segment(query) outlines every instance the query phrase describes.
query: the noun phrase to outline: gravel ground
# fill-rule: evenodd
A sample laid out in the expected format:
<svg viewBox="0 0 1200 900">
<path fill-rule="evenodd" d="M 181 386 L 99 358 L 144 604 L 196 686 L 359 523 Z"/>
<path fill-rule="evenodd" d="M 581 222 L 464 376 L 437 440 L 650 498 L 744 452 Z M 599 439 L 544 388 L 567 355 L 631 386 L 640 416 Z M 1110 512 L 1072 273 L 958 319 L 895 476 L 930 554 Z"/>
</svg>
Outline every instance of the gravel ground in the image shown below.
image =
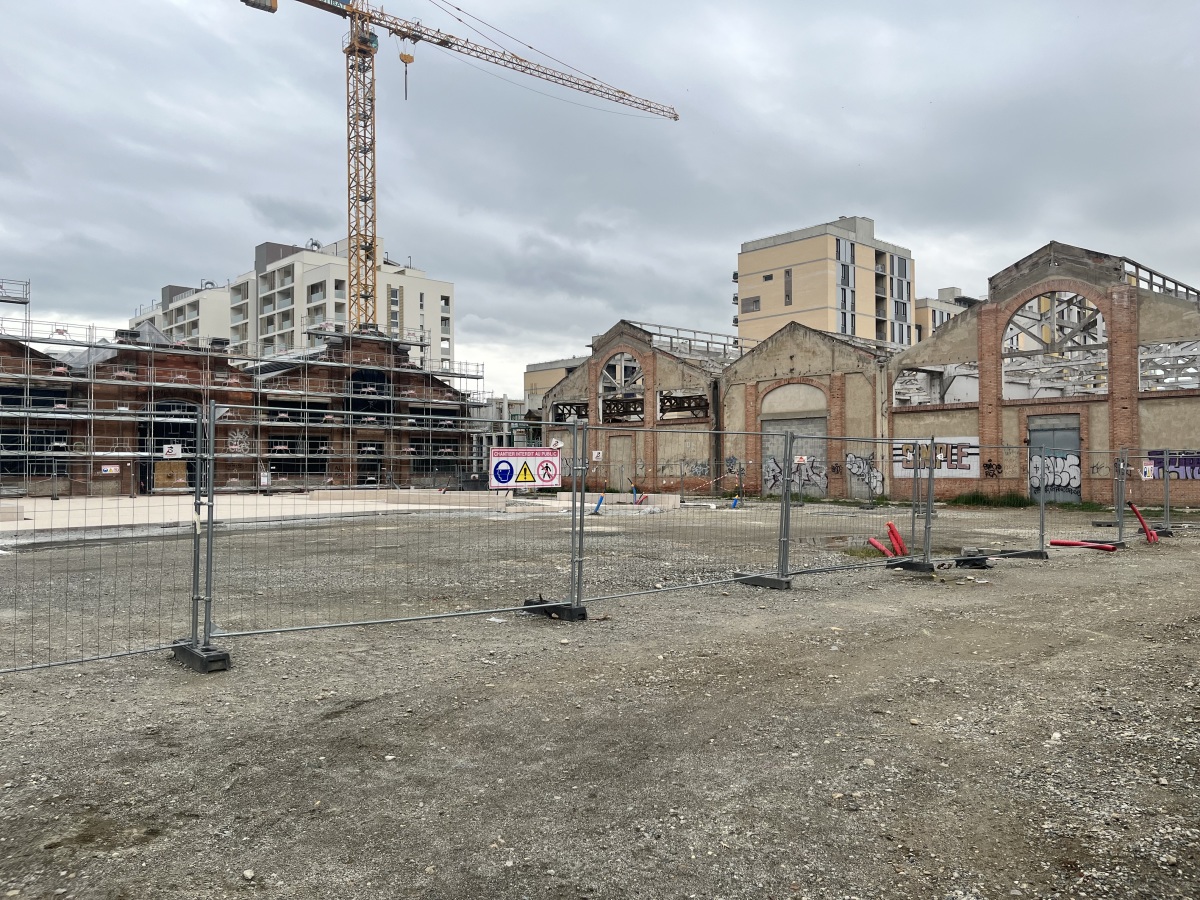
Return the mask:
<svg viewBox="0 0 1200 900">
<path fill-rule="evenodd" d="M 0 677 L 0 892 L 19 898 L 295 897 L 930 898 L 1074 897 L 1185 898 L 1200 896 L 1196 768 L 1200 727 L 1195 576 L 1200 542 L 1183 537 L 1110 555 L 1068 550 L 1048 563 L 1002 560 L 990 571 L 943 570 L 933 577 L 873 570 L 804 577 L 789 593 L 721 584 L 592 604 L 590 622 L 570 624 L 510 613 L 433 622 L 228 639 L 235 668 L 202 678 L 160 653 Z M 626 586 L 632 559 L 660 583 L 677 583 L 723 565 L 716 545 L 686 551 L 685 529 L 666 529 L 662 516 L 635 519 L 588 545 L 590 594 Z M 251 598 L 265 561 L 248 551 L 224 577 Z M 440 599 L 476 604 L 480 586 L 464 573 L 447 572 Z M 834 551 L 813 549 L 806 563 L 845 559 Z"/>
</svg>

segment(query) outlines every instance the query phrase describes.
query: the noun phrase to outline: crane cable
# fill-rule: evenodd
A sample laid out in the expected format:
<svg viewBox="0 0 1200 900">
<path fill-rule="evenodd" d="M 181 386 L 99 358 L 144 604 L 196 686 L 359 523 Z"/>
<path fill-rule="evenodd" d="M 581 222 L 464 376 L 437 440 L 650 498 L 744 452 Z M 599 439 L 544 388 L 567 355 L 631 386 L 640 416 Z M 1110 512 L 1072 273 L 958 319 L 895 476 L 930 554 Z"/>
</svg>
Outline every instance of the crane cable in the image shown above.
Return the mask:
<svg viewBox="0 0 1200 900">
<path fill-rule="evenodd" d="M 474 32 L 497 48 L 515 56 L 510 50 L 492 39 L 463 19 L 446 10 L 445 5 L 478 22 L 485 27 L 494 31 L 530 50 L 556 63 L 577 73 L 585 78 L 605 87 L 616 90 L 615 86 L 608 83 L 553 56 L 538 49 L 516 37 L 490 24 L 446 0 L 428 0 L 431 4 L 445 12 L 457 21 Z"/>
<path fill-rule="evenodd" d="M 460 54 L 451 52 L 445 48 L 431 45 L 445 55 L 482 73 L 524 90 L 561 102 L 604 114 L 643 119 L 659 119 L 657 116 L 623 112 L 603 107 L 598 107 L 565 98 L 504 77 L 491 69 L 475 65 Z M 452 4 L 448 4 L 454 9 L 543 56 L 578 73 L 597 84 L 614 90 L 618 90 L 613 86 L 514 37 Z M 476 33 L 479 37 L 500 51 L 516 57 L 510 50 L 467 22 L 442 7 L 438 0 L 428 0 L 431 4 L 445 12 L 465 27 Z M 405 54 L 399 38 L 393 32 L 392 37 L 399 51 L 399 56 L 405 67 L 405 99 L 408 100 L 408 63 L 412 61 L 411 54 Z"/>
</svg>

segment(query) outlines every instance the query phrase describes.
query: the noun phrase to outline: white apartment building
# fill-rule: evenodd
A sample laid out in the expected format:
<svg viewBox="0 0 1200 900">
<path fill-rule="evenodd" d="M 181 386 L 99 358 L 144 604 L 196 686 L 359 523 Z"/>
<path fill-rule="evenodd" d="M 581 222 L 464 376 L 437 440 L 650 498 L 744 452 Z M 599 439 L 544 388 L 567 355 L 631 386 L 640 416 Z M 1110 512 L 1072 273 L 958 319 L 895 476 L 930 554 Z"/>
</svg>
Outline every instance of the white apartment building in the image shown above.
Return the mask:
<svg viewBox="0 0 1200 900">
<path fill-rule="evenodd" d="M 159 302 L 139 310 L 130 320 L 131 329 L 150 321 L 172 340 L 198 345 L 212 338 L 229 339 L 231 352 L 253 356 L 269 356 L 295 349 L 317 346 L 321 331 L 347 331 L 353 323 L 348 322 L 346 292 L 348 269 L 345 240 L 324 246 L 313 240 L 303 247 L 267 242 L 255 247 L 255 267 L 221 287 L 207 281 L 198 288 L 165 285 Z M 454 284 L 429 277 L 423 270 L 389 260 L 380 241 L 377 280 L 377 329 L 391 336 L 421 344 L 423 365 L 432 370 L 449 368 L 454 358 Z"/>
</svg>

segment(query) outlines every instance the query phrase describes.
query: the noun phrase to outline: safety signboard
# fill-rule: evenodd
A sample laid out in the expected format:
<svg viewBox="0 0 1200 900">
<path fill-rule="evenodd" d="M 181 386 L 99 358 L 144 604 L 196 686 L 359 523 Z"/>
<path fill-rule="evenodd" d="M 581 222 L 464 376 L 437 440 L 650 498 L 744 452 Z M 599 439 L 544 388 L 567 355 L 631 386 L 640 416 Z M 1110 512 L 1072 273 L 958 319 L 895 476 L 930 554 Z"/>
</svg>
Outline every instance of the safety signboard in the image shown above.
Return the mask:
<svg viewBox="0 0 1200 900">
<path fill-rule="evenodd" d="M 491 448 L 489 473 L 489 489 L 500 490 L 519 488 L 561 488 L 561 461 L 558 449 L 542 448 Z"/>
</svg>

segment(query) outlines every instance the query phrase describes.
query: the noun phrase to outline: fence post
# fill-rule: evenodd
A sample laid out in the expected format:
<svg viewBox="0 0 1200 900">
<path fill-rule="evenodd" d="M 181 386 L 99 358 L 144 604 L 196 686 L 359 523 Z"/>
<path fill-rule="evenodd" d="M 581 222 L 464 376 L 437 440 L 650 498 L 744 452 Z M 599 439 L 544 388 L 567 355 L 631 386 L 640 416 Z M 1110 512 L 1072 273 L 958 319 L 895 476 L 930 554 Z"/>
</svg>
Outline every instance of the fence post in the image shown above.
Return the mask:
<svg viewBox="0 0 1200 900">
<path fill-rule="evenodd" d="M 1038 447 L 1040 473 L 1038 494 L 1039 514 L 1039 551 L 1044 554 L 1046 550 L 1046 489 L 1045 466 L 1045 446 Z"/>
<path fill-rule="evenodd" d="M 1116 463 L 1116 471 L 1114 479 L 1114 502 L 1118 531 L 1118 542 L 1123 544 L 1125 540 L 1126 475 L 1128 455 L 1127 449 L 1121 448 Z"/>
<path fill-rule="evenodd" d="M 932 551 L 932 524 L 936 469 L 938 461 L 935 456 L 936 448 L 936 436 L 932 436 L 930 441 L 929 472 L 927 479 L 927 488 L 925 502 L 925 514 L 923 548 L 923 562 L 931 567 Z"/>
<path fill-rule="evenodd" d="M 913 441 L 913 478 L 911 498 L 909 545 L 915 547 L 916 539 L 916 522 L 918 506 L 920 501 L 920 447 L 918 442 Z"/>
<path fill-rule="evenodd" d="M 868 469 L 866 473 L 867 504 L 859 508 L 867 510 L 876 508 L 872 474 L 871 470 L 875 468 L 876 456 L 878 452 L 877 448 L 872 447 L 872 452 L 868 458 Z M 848 497 L 852 495 L 853 491 L 853 483 L 848 473 L 846 474 L 847 485 L 847 493 Z M 882 461 L 880 461 L 880 470 L 882 473 Z"/>
<path fill-rule="evenodd" d="M 583 603 L 584 547 L 584 524 L 586 520 L 586 477 L 589 466 L 588 457 L 588 426 L 585 422 L 582 428 L 576 420 L 572 425 L 572 452 L 571 467 L 572 475 L 570 540 L 571 552 L 568 596 L 564 602 L 547 604 L 542 601 L 527 600 L 525 605 L 538 605 L 543 612 L 564 621 L 583 621 L 587 619 L 587 610 Z"/>
<path fill-rule="evenodd" d="M 204 602 L 204 624 L 203 649 L 210 649 L 213 632 L 212 610 L 213 598 L 214 537 L 215 511 L 216 405 L 215 401 L 210 399 L 207 412 L 206 449 L 204 465 L 206 486 L 207 511 L 206 534 L 206 564 Z M 200 466 L 198 459 L 197 472 L 198 479 Z"/>
<path fill-rule="evenodd" d="M 1161 534 L 1168 537 L 1173 536 L 1171 527 L 1170 512 L 1170 461 L 1172 454 L 1172 450 L 1168 449 L 1164 453 L 1163 484 L 1163 517 Z"/>
<path fill-rule="evenodd" d="M 789 431 L 784 433 L 785 463 L 781 468 L 783 479 L 780 502 L 778 555 L 775 575 L 735 572 L 735 580 L 748 585 L 780 590 L 790 589 L 792 585 L 789 556 L 790 540 L 790 498 L 794 465 L 792 460 L 793 442 L 793 432 Z M 761 489 L 765 494 L 766 486 L 764 478 Z"/>
<path fill-rule="evenodd" d="M 201 600 L 200 579 L 201 544 L 200 526 L 202 503 L 202 484 L 201 473 L 204 419 L 202 406 L 197 406 L 196 411 L 194 457 L 194 493 L 193 538 L 192 595 L 190 645 L 193 650 L 198 649 L 200 642 L 200 604 Z M 151 452 L 155 449 L 152 441 Z"/>
<path fill-rule="evenodd" d="M 789 430 L 785 437 L 785 455 L 787 476 L 784 485 L 784 490 L 781 496 L 780 527 L 777 567 L 777 579 L 784 580 L 789 576 L 790 525 L 792 474 L 794 470 L 793 454 L 794 446 L 794 434 Z"/>
<path fill-rule="evenodd" d="M 194 469 L 193 563 L 191 622 L 190 638 L 176 640 L 172 646 L 174 657 L 201 674 L 229 670 L 231 657 L 228 652 L 211 646 L 212 626 L 211 610 L 212 600 L 213 536 L 214 518 L 213 490 L 215 479 L 215 402 L 210 400 L 207 407 L 197 403 L 195 428 Z M 205 594 L 202 599 L 200 587 L 201 510 L 207 500 L 207 520 Z M 202 635 L 200 631 L 200 601 L 204 600 L 204 622 Z"/>
</svg>

